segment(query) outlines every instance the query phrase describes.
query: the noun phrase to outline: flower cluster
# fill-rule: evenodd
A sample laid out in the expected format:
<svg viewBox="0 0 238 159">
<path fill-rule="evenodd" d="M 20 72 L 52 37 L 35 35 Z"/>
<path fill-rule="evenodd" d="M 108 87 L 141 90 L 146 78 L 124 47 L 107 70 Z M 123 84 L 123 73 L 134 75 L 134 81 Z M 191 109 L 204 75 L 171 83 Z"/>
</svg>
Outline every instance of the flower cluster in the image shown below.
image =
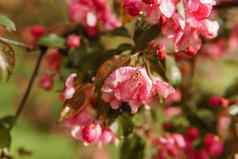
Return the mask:
<svg viewBox="0 0 238 159">
<path fill-rule="evenodd" d="M 200 35 L 207 38 L 211 38 L 216 37 L 219 27 L 218 22 L 208 19 L 212 11 L 212 9 L 215 4 L 215 0 L 124 0 L 124 7 L 127 13 L 131 16 L 137 16 L 141 14 L 145 14 L 147 22 L 154 24 L 160 23 L 161 25 L 163 35 L 168 39 L 172 39 L 174 44 L 174 48 L 175 52 L 186 52 L 193 55 L 197 53 L 201 46 L 201 42 Z"/>
<path fill-rule="evenodd" d="M 161 137 L 152 141 L 158 151 L 154 158 L 157 159 L 164 159 L 168 157 L 181 159 L 179 158 L 200 159 L 207 159 L 210 157 L 219 157 L 223 154 L 224 150 L 224 146 L 223 142 L 219 137 L 215 135 L 210 133 L 206 134 L 203 140 L 201 148 L 195 148 L 193 143 L 198 140 L 200 136 L 199 131 L 197 128 L 188 128 L 186 134 L 184 135 L 176 133 L 171 134 L 167 134 L 165 137 Z"/>
<path fill-rule="evenodd" d="M 146 69 L 142 67 L 136 67 L 126 66 L 117 69 L 106 79 L 102 88 L 102 97 L 105 102 L 110 103 L 112 108 L 114 109 L 118 109 L 123 102 L 127 102 L 130 106 L 132 112 L 135 113 L 137 112 L 139 108 L 143 105 L 147 105 L 151 103 L 157 95 L 159 95 L 165 98 L 167 97 L 174 92 L 174 90 L 172 86 L 158 78 L 153 78 L 152 80 L 147 73 Z"/>
<path fill-rule="evenodd" d="M 88 30 L 91 34 L 94 29 L 94 32 L 99 21 L 102 26 L 103 26 L 103 29 L 110 30 L 120 26 L 121 24 L 113 14 L 111 10 L 107 1 L 105 0 L 70 0 L 69 3 L 69 17 L 72 22 L 78 23 L 82 24 L 87 32 Z"/>
<path fill-rule="evenodd" d="M 158 138 L 158 139 L 153 140 L 153 143 L 158 150 L 158 152 L 154 158 L 157 159 L 164 159 L 168 157 L 177 158 L 182 158 L 183 154 L 184 151 L 186 147 L 186 143 L 184 138 L 183 135 L 175 133 L 176 134 L 168 134 L 167 136 Z"/>
<path fill-rule="evenodd" d="M 65 103 L 65 107 L 61 115 L 64 119 L 64 123 L 70 130 L 73 137 L 78 140 L 82 141 L 85 145 L 94 143 L 99 144 L 105 144 L 112 143 L 116 142 L 116 136 L 113 131 L 109 128 L 104 126 L 96 117 L 95 106 L 95 87 L 93 84 L 89 83 L 82 86 L 77 86 L 76 80 L 77 76 L 75 73 L 70 75 L 66 81 L 65 86 L 64 93 Z M 78 106 L 75 108 L 74 103 Z M 76 96 L 76 98 L 72 97 Z M 81 98 L 77 97 L 80 96 Z"/>
</svg>

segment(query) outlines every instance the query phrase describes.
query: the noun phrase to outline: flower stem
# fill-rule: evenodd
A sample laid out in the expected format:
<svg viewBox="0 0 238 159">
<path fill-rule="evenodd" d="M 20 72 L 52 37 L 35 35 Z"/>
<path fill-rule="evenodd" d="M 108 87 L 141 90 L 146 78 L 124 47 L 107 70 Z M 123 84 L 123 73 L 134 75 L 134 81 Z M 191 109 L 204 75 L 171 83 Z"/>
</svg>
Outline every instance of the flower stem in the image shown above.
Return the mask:
<svg viewBox="0 0 238 159">
<path fill-rule="evenodd" d="M 37 61 L 33 72 L 31 76 L 31 78 L 29 82 L 26 90 L 18 107 L 15 115 L 16 120 L 16 122 L 22 112 L 25 106 L 27 100 L 32 89 L 32 87 L 36 78 L 41 64 L 44 54 L 45 53 L 41 51 L 37 59 Z"/>
</svg>

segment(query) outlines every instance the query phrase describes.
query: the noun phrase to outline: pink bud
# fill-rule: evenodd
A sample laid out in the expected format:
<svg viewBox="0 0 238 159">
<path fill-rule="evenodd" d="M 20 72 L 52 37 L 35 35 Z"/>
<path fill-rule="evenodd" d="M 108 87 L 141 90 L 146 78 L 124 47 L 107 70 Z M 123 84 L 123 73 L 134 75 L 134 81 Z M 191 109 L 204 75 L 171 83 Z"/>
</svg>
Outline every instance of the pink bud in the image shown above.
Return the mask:
<svg viewBox="0 0 238 159">
<path fill-rule="evenodd" d="M 101 135 L 100 139 L 102 143 L 106 144 L 110 143 L 115 142 L 115 134 L 111 131 L 112 130 L 108 128 L 104 128 L 102 131 L 102 135 Z"/>
<path fill-rule="evenodd" d="M 86 143 L 87 144 L 88 144 L 98 141 L 98 140 L 100 137 L 102 133 L 102 129 L 100 125 L 98 124 L 92 124 L 88 125 L 82 128 L 81 131 L 81 137 L 82 141 Z"/>
<path fill-rule="evenodd" d="M 97 34 L 97 28 L 95 27 L 85 27 L 85 30 L 88 36 L 92 38 L 95 38 Z"/>
<path fill-rule="evenodd" d="M 190 56 L 192 56 L 196 55 L 197 51 L 194 47 L 189 46 L 186 51 L 186 54 Z"/>
<path fill-rule="evenodd" d="M 31 32 L 32 36 L 36 39 L 38 39 L 44 35 L 46 31 L 44 27 L 41 25 L 35 25 L 31 27 Z"/>
<path fill-rule="evenodd" d="M 56 72 L 59 71 L 60 67 L 61 67 L 62 57 L 61 55 L 57 49 L 50 49 L 47 53 L 46 60 L 46 64 L 48 68 L 52 71 Z"/>
<path fill-rule="evenodd" d="M 76 91 L 75 87 L 75 83 L 77 79 L 77 74 L 75 73 L 73 73 L 69 75 L 65 82 L 64 97 L 64 99 L 68 99 L 72 98 L 74 94 Z"/>
<path fill-rule="evenodd" d="M 204 141 L 205 147 L 206 151 L 207 149 L 208 154 L 212 156 L 213 157 L 218 157 L 222 155 L 224 151 L 224 146 L 223 142 L 219 139 L 219 137 L 212 134 L 207 134 L 205 137 Z"/>
<path fill-rule="evenodd" d="M 46 74 L 42 76 L 39 82 L 40 87 L 47 91 L 50 91 L 53 87 L 54 81 L 52 76 L 47 74 Z"/>
<path fill-rule="evenodd" d="M 156 49 L 156 53 L 160 61 L 161 60 L 165 60 L 167 53 L 166 55 L 166 50 L 165 46 L 161 46 L 163 47 L 160 47 Z"/>
<path fill-rule="evenodd" d="M 131 16 L 137 16 L 139 15 L 142 8 L 142 5 L 140 1 L 138 0 L 125 0 L 124 7 L 127 13 Z"/>
<path fill-rule="evenodd" d="M 80 45 L 80 36 L 74 35 L 70 35 L 67 39 L 67 44 L 69 48 L 78 48 Z"/>
<path fill-rule="evenodd" d="M 199 130 L 196 128 L 190 127 L 192 128 L 188 128 L 186 134 L 186 139 L 190 141 L 194 141 L 194 140 L 198 139 L 199 135 Z"/>
<path fill-rule="evenodd" d="M 221 106 L 222 102 L 221 104 L 222 100 L 221 102 L 222 98 L 218 96 L 212 96 L 209 100 L 209 105 L 213 107 L 216 107 Z"/>
</svg>

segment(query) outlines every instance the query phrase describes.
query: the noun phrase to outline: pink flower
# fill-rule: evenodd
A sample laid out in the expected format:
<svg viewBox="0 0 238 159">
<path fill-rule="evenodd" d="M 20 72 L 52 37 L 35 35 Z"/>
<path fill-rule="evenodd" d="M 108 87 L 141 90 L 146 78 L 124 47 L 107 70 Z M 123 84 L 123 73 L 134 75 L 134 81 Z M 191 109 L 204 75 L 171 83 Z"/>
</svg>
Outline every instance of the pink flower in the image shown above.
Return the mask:
<svg viewBox="0 0 238 159">
<path fill-rule="evenodd" d="M 100 22 L 104 27 L 104 29 L 109 30 L 113 29 L 120 26 L 121 24 L 118 20 L 113 14 L 106 0 L 76 0 L 71 0 L 69 4 L 69 16 L 71 21 L 73 22 L 82 24 L 84 27 L 88 27 L 92 28 L 96 27 L 97 23 Z"/>
<path fill-rule="evenodd" d="M 182 95 L 180 91 L 179 90 L 175 90 L 175 92 L 169 95 L 166 99 L 166 105 L 170 105 L 176 102 L 180 102 L 182 98 Z"/>
<path fill-rule="evenodd" d="M 166 98 L 170 95 L 174 93 L 175 91 L 175 89 L 168 83 L 158 78 L 155 78 L 151 81 L 153 81 L 152 96 L 152 97 L 158 94 L 163 97 Z"/>
<path fill-rule="evenodd" d="M 100 141 L 104 144 L 114 143 L 116 140 L 116 136 L 112 131 L 111 129 L 107 128 L 103 128 L 102 133 L 100 139 Z"/>
<path fill-rule="evenodd" d="M 76 139 L 78 139 L 82 141 L 85 145 L 98 142 L 102 133 L 102 128 L 100 124 L 96 124 L 92 123 L 90 124 L 82 127 L 78 126 L 74 127 L 71 132 L 72 136 Z"/>
<path fill-rule="evenodd" d="M 127 102 L 131 108 L 132 113 L 135 113 L 143 104 L 145 105 L 149 104 L 154 101 L 154 97 L 155 98 L 159 95 L 166 98 L 169 95 L 174 92 L 174 89 L 167 83 L 158 78 L 151 79 L 148 75 L 145 68 L 141 67 L 136 67 L 126 66 L 118 69 L 113 72 L 105 81 L 103 86 L 101 90 L 102 92 L 102 97 L 105 102 L 110 103 L 112 108 L 117 110 L 120 106 L 122 102 Z"/>
<path fill-rule="evenodd" d="M 72 75 L 71 73 L 67 79 L 66 78 L 64 93 L 64 97 L 65 99 L 69 99 L 72 98 L 76 90 L 75 88 L 75 84 L 77 76 L 77 75 L 76 73 L 72 73 Z"/>
<path fill-rule="evenodd" d="M 71 128 L 75 127 L 80 126 L 80 127 L 88 125 L 94 121 L 95 119 L 94 111 L 93 111 L 91 106 L 89 105 L 83 105 L 81 109 L 76 113 L 70 116 L 65 119 L 64 120 L 64 125 L 69 128 Z M 64 112 L 61 113 L 67 113 L 67 112 L 69 108 L 65 107 L 67 108 L 64 108 Z"/>
<path fill-rule="evenodd" d="M 127 67 L 122 67 L 116 70 L 106 79 L 102 88 L 102 97 L 104 101 L 110 103 L 113 109 L 118 109 L 121 103 L 124 102 L 128 102 L 130 106 L 133 113 L 137 112 L 138 108 L 143 104 L 145 104 L 150 95 L 152 87 L 152 82 L 147 73 L 145 69 L 145 68 L 138 67 L 134 67 L 126 66 Z"/>
<path fill-rule="evenodd" d="M 180 107 L 173 107 L 171 106 L 166 108 L 164 114 L 165 112 L 166 117 L 168 120 L 173 118 L 174 117 L 182 114 L 182 111 Z"/>
<path fill-rule="evenodd" d="M 67 44 L 69 48 L 78 48 L 80 45 L 80 36 L 76 35 L 70 35 L 67 39 Z"/>
<path fill-rule="evenodd" d="M 173 0 L 161 0 L 160 3 L 160 10 L 164 16 L 166 16 L 168 18 L 172 17 L 172 16 L 175 12 L 175 2 L 174 4 Z"/>
<path fill-rule="evenodd" d="M 139 15 L 141 10 L 142 10 L 142 5 L 141 0 L 124 0 L 124 5 L 123 3 L 124 8 L 128 15 L 133 16 L 137 16 Z"/>
<path fill-rule="evenodd" d="M 186 143 L 184 138 L 181 134 L 175 133 L 173 134 L 168 134 L 167 136 L 163 137 L 161 137 L 155 141 L 154 140 L 154 144 L 158 147 L 158 152 L 164 154 L 161 156 L 162 155 L 158 155 L 158 158 L 163 158 L 170 157 L 174 158 L 174 157 L 178 158 L 182 156 L 183 156 L 183 151 L 184 151 L 186 147 Z"/>
<path fill-rule="evenodd" d="M 210 156 L 214 157 L 218 157 L 222 155 L 224 151 L 224 145 L 222 140 L 221 142 L 221 139 L 217 136 L 216 136 L 213 134 L 207 134 L 205 137 L 204 142 L 206 151 L 207 151 Z"/>
</svg>

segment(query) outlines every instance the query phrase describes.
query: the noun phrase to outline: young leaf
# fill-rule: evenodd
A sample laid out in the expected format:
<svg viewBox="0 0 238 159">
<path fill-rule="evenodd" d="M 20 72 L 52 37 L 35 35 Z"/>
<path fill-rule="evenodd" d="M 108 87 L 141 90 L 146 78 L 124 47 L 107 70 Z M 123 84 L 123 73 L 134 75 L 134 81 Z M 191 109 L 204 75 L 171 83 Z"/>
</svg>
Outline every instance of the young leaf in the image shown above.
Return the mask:
<svg viewBox="0 0 238 159">
<path fill-rule="evenodd" d="M 150 41 L 156 38 L 160 32 L 160 29 L 158 25 L 154 25 L 152 26 L 148 26 L 144 28 L 141 28 L 139 25 L 138 28 L 136 30 L 133 38 L 135 42 L 136 46 L 137 49 L 139 50 L 143 49 L 148 45 Z"/>
<path fill-rule="evenodd" d="M 178 85 L 181 81 L 181 73 L 176 63 L 176 62 L 173 57 L 169 56 L 166 59 L 166 76 L 170 83 L 174 85 Z"/>
<path fill-rule="evenodd" d="M 15 116 L 11 116 L 10 114 L 10 116 L 6 116 L 0 119 L 0 124 L 4 126 L 5 128 L 10 129 L 12 128 L 16 120 Z"/>
<path fill-rule="evenodd" d="M 0 81 L 7 81 L 12 72 L 15 65 L 15 53 L 13 49 L 10 45 L 6 44 L 0 43 Z"/>
<path fill-rule="evenodd" d="M 65 48 L 65 42 L 64 38 L 61 37 L 55 34 L 49 34 L 51 35 L 47 35 L 41 38 L 38 42 L 39 45 L 42 46 L 54 48 Z"/>
<path fill-rule="evenodd" d="M 2 15 L 0 15 L 0 26 L 2 26 L 8 30 L 9 31 L 16 31 L 16 28 L 14 23 L 11 19 L 6 16 Z"/>
<path fill-rule="evenodd" d="M 109 31 L 110 35 L 115 36 L 130 37 L 130 35 L 128 31 L 125 27 L 121 27 L 117 28 L 113 30 L 110 32 Z"/>
</svg>

